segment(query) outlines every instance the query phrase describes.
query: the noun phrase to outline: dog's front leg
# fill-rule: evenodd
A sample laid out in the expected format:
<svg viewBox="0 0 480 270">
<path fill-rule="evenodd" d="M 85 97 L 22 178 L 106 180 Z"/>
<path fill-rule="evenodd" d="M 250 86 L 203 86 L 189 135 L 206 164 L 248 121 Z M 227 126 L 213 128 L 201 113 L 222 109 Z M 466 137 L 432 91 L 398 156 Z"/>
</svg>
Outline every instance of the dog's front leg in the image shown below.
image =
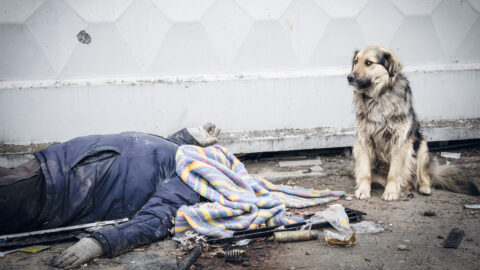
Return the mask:
<svg viewBox="0 0 480 270">
<path fill-rule="evenodd" d="M 399 147 L 396 147 L 391 153 L 391 157 L 390 166 L 384 193 L 383 192 L 382 199 L 388 201 L 398 200 L 401 192 L 401 187 L 405 185 L 405 181 L 407 181 L 408 174 L 410 173 L 411 169 L 407 161 L 408 155 L 412 153 L 408 152 L 412 149 L 411 144 L 406 143 Z"/>
<path fill-rule="evenodd" d="M 365 199 L 370 198 L 371 184 L 371 152 L 366 144 L 357 140 L 354 146 L 353 151 L 354 158 L 355 164 L 356 188 L 355 195 L 357 199 Z"/>
</svg>

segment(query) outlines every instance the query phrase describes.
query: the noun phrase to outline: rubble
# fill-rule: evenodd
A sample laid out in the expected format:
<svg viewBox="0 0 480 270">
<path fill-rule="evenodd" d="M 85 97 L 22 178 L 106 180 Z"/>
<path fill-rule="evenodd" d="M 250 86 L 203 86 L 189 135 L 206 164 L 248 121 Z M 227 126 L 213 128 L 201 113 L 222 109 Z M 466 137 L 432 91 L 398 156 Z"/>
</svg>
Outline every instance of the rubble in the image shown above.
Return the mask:
<svg viewBox="0 0 480 270">
<path fill-rule="evenodd" d="M 431 210 L 426 210 L 425 212 L 424 210 L 423 216 L 425 216 L 432 217 L 437 215 L 435 211 Z"/>
<path fill-rule="evenodd" d="M 197 246 L 204 247 L 207 245 L 207 238 L 204 236 L 192 231 L 188 231 L 181 237 L 174 237 L 171 239 L 179 243 L 181 248 L 184 250 L 190 250 Z"/>
<path fill-rule="evenodd" d="M 398 245 L 397 245 L 396 249 L 400 251 L 408 251 L 411 249 L 406 246 L 408 245 L 400 244 Z"/>
</svg>

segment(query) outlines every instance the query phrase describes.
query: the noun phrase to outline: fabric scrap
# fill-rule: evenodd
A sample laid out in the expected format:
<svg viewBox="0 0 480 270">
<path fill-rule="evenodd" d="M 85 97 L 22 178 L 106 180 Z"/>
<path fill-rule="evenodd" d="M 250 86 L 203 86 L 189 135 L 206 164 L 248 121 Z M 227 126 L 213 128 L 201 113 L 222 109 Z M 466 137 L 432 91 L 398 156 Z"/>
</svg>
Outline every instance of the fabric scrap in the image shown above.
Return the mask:
<svg viewBox="0 0 480 270">
<path fill-rule="evenodd" d="M 177 151 L 176 156 L 177 172 L 181 179 L 197 193 L 211 202 L 207 205 L 199 204 L 192 206 L 183 206 L 178 210 L 175 221 L 175 237 L 180 236 L 186 232 L 193 230 L 199 234 L 214 237 L 231 237 L 236 230 L 255 229 L 259 227 L 293 224 L 304 221 L 298 217 L 290 217 L 286 215 L 286 208 L 303 208 L 327 203 L 336 200 L 345 194 L 343 191 L 317 190 L 297 188 L 273 184 L 263 178 L 250 176 L 245 167 L 234 155 L 225 148 L 219 145 L 203 148 L 191 145 L 183 145 Z"/>
</svg>

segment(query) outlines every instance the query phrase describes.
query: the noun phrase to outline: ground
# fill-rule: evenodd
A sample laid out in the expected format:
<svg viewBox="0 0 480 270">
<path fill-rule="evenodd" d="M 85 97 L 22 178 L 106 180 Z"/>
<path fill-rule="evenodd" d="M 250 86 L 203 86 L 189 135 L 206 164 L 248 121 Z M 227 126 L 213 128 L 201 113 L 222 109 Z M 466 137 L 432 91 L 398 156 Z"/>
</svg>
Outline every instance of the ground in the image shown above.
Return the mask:
<svg viewBox="0 0 480 270">
<path fill-rule="evenodd" d="M 338 200 L 343 206 L 368 213 L 363 219 L 381 223 L 386 231 L 373 235 L 357 235 L 356 245 L 349 247 L 328 247 L 320 231 L 319 239 L 312 241 L 280 244 L 267 239 L 259 239 L 246 246 L 238 248 L 245 251 L 249 259 L 247 265 L 227 263 L 221 256 L 215 255 L 215 251 L 234 249 L 231 245 L 209 247 L 190 269 L 327 269 L 331 268 L 342 269 L 480 269 L 480 210 L 471 211 L 463 208 L 465 204 L 480 204 L 480 197 L 454 193 L 442 190 L 433 190 L 432 196 L 423 196 L 413 191 L 413 198 L 403 198 L 394 202 L 386 202 L 381 199 L 382 188 L 372 190 L 372 198 L 367 200 Z M 341 152 L 334 154 L 320 154 L 316 152 L 301 153 L 271 156 L 259 155 L 256 160 L 249 160 L 244 163 L 251 174 L 263 175 L 276 183 L 319 189 L 343 190 L 348 194 L 354 194 L 354 180 L 352 176 L 353 161 L 349 155 Z M 175 269 L 176 263 L 180 261 L 188 254 L 177 247 L 172 240 L 158 242 L 113 259 L 101 258 L 83 266 L 84 269 Z M 72 243 L 59 243 L 44 251 L 36 254 L 16 253 L 9 254 L 0 259 L 0 269 L 50 269 L 48 262 L 51 258 L 59 254 Z M 480 182 L 480 146 L 447 151 L 461 153 L 460 159 L 447 159 L 440 157 L 440 152 L 431 153 L 443 164 L 447 162 L 459 166 L 464 177 Z M 465 235 L 458 249 L 447 249 L 442 247 L 446 237 L 452 228 L 464 229 Z M 311 170 L 312 165 L 300 166 L 279 166 L 279 161 L 298 160 L 313 160 L 318 164 L 320 159 L 323 171 Z M 324 206 L 292 211 L 300 215 L 322 210 Z M 398 245 L 405 245 L 407 250 L 399 250 Z M 425 216 L 426 211 L 433 212 L 433 216 Z"/>
</svg>

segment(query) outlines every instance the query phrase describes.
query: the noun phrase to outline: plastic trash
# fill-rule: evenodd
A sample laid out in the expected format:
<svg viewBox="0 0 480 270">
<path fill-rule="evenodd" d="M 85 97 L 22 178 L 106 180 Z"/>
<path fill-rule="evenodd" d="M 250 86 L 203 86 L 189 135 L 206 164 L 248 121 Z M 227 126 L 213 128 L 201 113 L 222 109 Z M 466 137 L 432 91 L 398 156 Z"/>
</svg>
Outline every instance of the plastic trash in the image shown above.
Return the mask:
<svg viewBox="0 0 480 270">
<path fill-rule="evenodd" d="M 340 204 L 333 204 L 328 207 L 328 208 L 321 212 L 322 216 L 336 229 L 340 232 L 343 233 L 348 234 L 352 234 L 353 232 L 351 228 L 350 229 L 350 224 L 348 216 L 345 211 L 345 208 Z"/>
<path fill-rule="evenodd" d="M 350 224 L 349 219 L 344 207 L 340 204 L 332 204 L 326 209 L 316 213 L 304 222 L 308 223 L 301 228 L 303 229 L 309 229 L 310 224 L 328 221 L 337 231 L 324 229 L 324 234 L 327 244 L 331 246 L 335 245 L 338 246 L 351 246 L 355 244 L 356 239 L 355 234 L 371 234 L 383 232 L 385 230 L 382 226 L 371 221 L 364 221 L 354 224 Z"/>
<path fill-rule="evenodd" d="M 350 224 L 350 226 L 356 234 L 372 234 L 379 233 L 384 231 L 384 228 L 379 224 L 375 223 L 371 221 L 363 221 L 358 223 L 352 224 Z"/>
<path fill-rule="evenodd" d="M 241 240 L 237 242 L 234 244 L 232 245 L 235 246 L 244 246 L 249 244 L 252 240 L 253 239 L 245 239 Z"/>
<path fill-rule="evenodd" d="M 324 232 L 325 239 L 328 245 L 333 246 L 351 246 L 355 244 L 355 235 L 350 226 L 348 215 L 346 214 L 345 209 L 341 204 L 332 204 L 326 209 L 322 211 L 315 213 L 311 218 L 307 220 L 307 224 L 310 223 L 322 222 L 326 221 L 335 228 L 337 232 L 330 230 L 325 229 Z"/>
<path fill-rule="evenodd" d="M 311 217 L 304 221 L 308 224 L 304 226 L 303 225 L 302 230 L 308 227 L 309 224 L 318 223 L 327 221 L 336 229 L 340 232 L 349 234 L 353 233 L 350 227 L 349 219 L 347 213 L 346 215 L 345 208 L 340 204 L 333 204 L 328 206 L 328 208 L 322 211 L 317 212 Z"/>
<path fill-rule="evenodd" d="M 320 213 L 338 232 L 336 232 L 329 230 L 324 230 L 324 234 L 326 242 L 330 246 L 350 246 L 354 245 L 356 241 L 355 234 L 352 230 L 350 226 L 348 215 L 347 215 L 343 206 L 339 204 L 333 204 L 326 209 Z"/>
<path fill-rule="evenodd" d="M 448 152 L 441 152 L 441 156 L 445 158 L 458 159 L 462 156 L 461 155 L 460 153 Z"/>
<path fill-rule="evenodd" d="M 339 233 L 329 230 L 325 229 L 324 231 L 325 239 L 328 245 L 331 246 L 352 246 L 355 244 L 356 240 L 355 234 L 343 234 Z"/>
</svg>

